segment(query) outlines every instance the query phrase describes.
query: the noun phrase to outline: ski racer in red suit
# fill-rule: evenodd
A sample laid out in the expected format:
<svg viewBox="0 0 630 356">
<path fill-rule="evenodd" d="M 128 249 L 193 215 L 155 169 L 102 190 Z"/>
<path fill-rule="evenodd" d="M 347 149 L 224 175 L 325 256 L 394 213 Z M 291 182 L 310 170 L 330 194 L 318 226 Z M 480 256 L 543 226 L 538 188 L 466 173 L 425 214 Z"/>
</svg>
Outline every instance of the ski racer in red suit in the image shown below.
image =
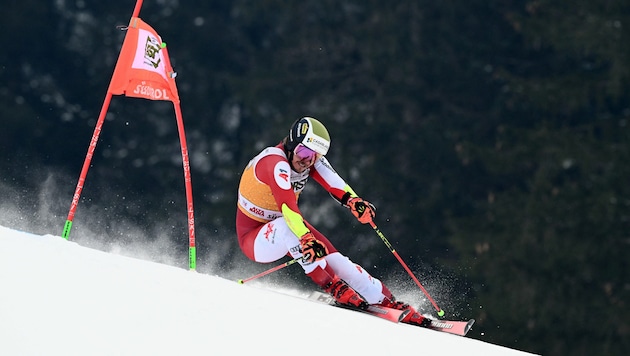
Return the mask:
<svg viewBox="0 0 630 356">
<path fill-rule="evenodd" d="M 370 223 L 375 214 L 375 206 L 360 198 L 352 189 L 335 171 L 325 157 L 330 145 L 330 136 L 323 124 L 314 118 L 304 117 L 293 124 L 288 135 L 276 147 L 267 147 L 250 161 L 243 172 L 238 189 L 238 207 L 236 217 L 236 227 L 240 248 L 249 259 L 262 263 L 269 263 L 278 260 L 287 255 L 296 258 L 308 276 L 325 291 L 333 296 L 339 303 L 364 308 L 371 304 L 378 304 L 399 309 L 411 309 L 402 322 L 422 325 L 425 318 L 408 304 L 396 301 L 389 289 L 380 281 L 338 251 L 330 240 L 304 219 L 296 201 L 310 177 L 327 190 L 331 196 L 351 211 L 362 224 Z"/>
</svg>

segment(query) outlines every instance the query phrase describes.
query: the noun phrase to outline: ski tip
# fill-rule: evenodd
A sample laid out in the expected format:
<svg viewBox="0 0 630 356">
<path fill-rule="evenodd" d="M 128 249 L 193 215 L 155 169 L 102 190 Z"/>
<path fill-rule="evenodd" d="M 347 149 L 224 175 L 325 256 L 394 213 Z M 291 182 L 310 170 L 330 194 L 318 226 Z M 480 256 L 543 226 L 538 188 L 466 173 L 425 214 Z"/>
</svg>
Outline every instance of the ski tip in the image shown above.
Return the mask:
<svg viewBox="0 0 630 356">
<path fill-rule="evenodd" d="M 472 327 L 475 322 L 475 319 L 470 319 L 467 323 L 464 329 L 464 335 L 468 333 Z"/>
</svg>

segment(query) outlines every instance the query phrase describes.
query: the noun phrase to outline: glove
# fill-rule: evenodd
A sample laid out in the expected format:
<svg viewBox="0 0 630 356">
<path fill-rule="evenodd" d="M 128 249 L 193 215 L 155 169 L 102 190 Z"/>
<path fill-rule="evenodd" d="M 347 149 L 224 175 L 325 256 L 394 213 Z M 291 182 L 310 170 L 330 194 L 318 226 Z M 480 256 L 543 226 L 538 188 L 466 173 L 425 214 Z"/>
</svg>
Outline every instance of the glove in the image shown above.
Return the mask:
<svg viewBox="0 0 630 356">
<path fill-rule="evenodd" d="M 328 253 L 328 249 L 321 241 L 317 240 L 311 232 L 309 232 L 300 237 L 300 244 L 303 256 L 302 258 L 303 262 L 307 263 L 311 263 L 326 256 Z"/>
<path fill-rule="evenodd" d="M 366 224 L 372 221 L 375 215 L 376 208 L 373 204 L 358 197 L 354 197 L 348 199 L 346 204 L 350 209 L 352 213 L 362 224 Z"/>
</svg>

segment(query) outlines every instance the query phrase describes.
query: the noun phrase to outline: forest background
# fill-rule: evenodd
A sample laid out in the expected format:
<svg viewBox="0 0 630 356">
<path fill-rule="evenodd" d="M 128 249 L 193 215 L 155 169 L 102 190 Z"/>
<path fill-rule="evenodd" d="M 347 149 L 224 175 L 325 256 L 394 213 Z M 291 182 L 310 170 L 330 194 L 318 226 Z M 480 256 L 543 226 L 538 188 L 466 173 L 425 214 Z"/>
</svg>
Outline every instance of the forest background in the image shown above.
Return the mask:
<svg viewBox="0 0 630 356">
<path fill-rule="evenodd" d="M 265 146 L 277 144 L 297 117 L 314 116 L 326 124 L 333 139 L 328 159 L 359 194 L 378 207 L 376 223 L 426 286 L 452 318 L 477 318 L 472 337 L 530 352 L 559 355 L 623 355 L 630 349 L 629 277 L 630 217 L 630 3 L 626 1 L 478 1 L 444 1 L 406 0 L 391 2 L 341 0 L 192 2 L 165 0 L 144 2 L 140 17 L 154 27 L 166 43 L 177 78 L 190 154 L 200 271 L 232 270 L 251 263 L 239 252 L 233 224 L 239 175 L 249 159 Z M 13 219 L 7 226 L 39 233 L 61 233 L 81 167 L 124 36 L 115 26 L 128 24 L 135 1 L 2 1 L 0 28 L 0 187 L 3 221 Z M 90 236 L 108 236 L 101 244 L 122 246 L 167 239 L 173 246 L 150 257 L 181 256 L 168 262 L 187 268 L 187 222 L 179 140 L 171 103 L 114 97 L 80 201 L 72 234 L 87 244 L 98 244 Z M 359 224 L 315 184 L 301 197 L 304 214 L 354 260 L 391 284 L 410 283 L 395 260 L 371 228 Z M 296 269 L 282 272 L 306 284 Z"/>
</svg>

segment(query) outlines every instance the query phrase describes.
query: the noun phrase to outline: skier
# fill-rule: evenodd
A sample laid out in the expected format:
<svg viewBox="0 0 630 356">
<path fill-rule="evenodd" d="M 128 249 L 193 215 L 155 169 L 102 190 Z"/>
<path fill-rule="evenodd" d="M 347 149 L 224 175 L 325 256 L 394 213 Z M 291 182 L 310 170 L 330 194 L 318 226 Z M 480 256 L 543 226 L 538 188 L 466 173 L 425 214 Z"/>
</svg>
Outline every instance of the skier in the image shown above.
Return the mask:
<svg viewBox="0 0 630 356">
<path fill-rule="evenodd" d="M 330 134 L 321 122 L 311 117 L 303 117 L 292 124 L 288 135 L 276 147 L 267 147 L 249 162 L 242 174 L 238 190 L 238 208 L 236 214 L 236 227 L 240 248 L 249 259 L 262 263 L 277 261 L 286 255 L 296 258 L 308 276 L 325 291 L 333 296 L 338 303 L 364 308 L 371 304 L 376 304 L 410 311 L 402 321 L 411 324 L 423 325 L 430 322 L 409 305 L 396 299 L 385 285 L 336 249 L 330 240 L 304 219 L 298 207 L 297 200 L 310 177 L 329 192 L 331 196 L 348 209 L 363 224 L 370 223 L 375 215 L 374 205 L 360 198 L 353 190 L 335 171 L 325 157 L 330 147 Z"/>
</svg>

